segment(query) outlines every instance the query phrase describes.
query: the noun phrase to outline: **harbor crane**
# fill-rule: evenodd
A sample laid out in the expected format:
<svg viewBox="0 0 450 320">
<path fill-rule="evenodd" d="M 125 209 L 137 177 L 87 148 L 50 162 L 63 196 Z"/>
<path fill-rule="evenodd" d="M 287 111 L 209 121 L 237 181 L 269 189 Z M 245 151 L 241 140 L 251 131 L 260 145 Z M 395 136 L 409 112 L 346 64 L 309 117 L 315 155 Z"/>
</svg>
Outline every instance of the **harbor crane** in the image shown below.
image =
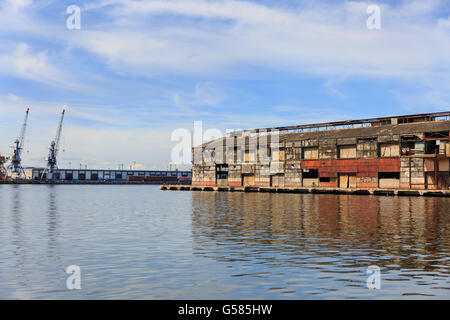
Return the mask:
<svg viewBox="0 0 450 320">
<path fill-rule="evenodd" d="M 63 120 L 64 118 L 65 110 L 62 111 L 62 112 L 60 121 L 57 130 L 55 138 L 53 141 L 51 141 L 49 152 L 47 160 L 47 165 L 41 176 L 41 180 L 43 179 L 46 174 L 50 173 L 52 174 L 52 178 L 54 178 L 54 173 L 57 168 L 57 156 L 59 149 L 60 140 L 61 136 Z"/>
<path fill-rule="evenodd" d="M 25 173 L 23 168 L 21 164 L 21 156 L 23 148 L 26 129 L 29 111 L 29 108 L 27 108 L 25 117 L 21 130 L 20 135 L 14 142 L 14 147 L 13 145 L 14 150 L 12 156 L 7 159 L 11 162 L 10 163 L 7 168 L 10 172 L 17 174 L 19 178 L 23 176 L 25 179 Z"/>
</svg>

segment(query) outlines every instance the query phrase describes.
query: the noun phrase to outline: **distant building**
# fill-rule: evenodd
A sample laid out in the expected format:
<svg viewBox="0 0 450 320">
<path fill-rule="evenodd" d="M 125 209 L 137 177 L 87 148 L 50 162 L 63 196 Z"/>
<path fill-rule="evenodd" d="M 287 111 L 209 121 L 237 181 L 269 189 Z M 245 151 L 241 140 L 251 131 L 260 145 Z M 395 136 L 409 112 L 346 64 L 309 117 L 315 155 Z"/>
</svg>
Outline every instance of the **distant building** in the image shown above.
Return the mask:
<svg viewBox="0 0 450 320">
<path fill-rule="evenodd" d="M 82 182 L 83 181 L 140 181 L 137 177 L 142 177 L 144 181 L 151 180 L 150 177 L 158 177 L 192 178 L 191 171 L 179 171 L 137 170 L 115 170 L 93 169 L 59 169 L 53 173 L 47 173 L 43 175 L 45 168 L 26 168 L 25 170 L 27 178 L 34 180 L 49 180 Z M 160 180 L 154 179 L 155 183 Z M 160 179 L 165 181 L 165 178 Z"/>
<path fill-rule="evenodd" d="M 276 187 L 363 188 L 413 189 L 448 190 L 450 185 L 449 169 L 450 149 L 450 112 L 444 112 L 390 117 L 272 128 L 235 132 L 226 137 L 209 142 L 193 149 L 192 186 L 235 186 Z"/>
</svg>

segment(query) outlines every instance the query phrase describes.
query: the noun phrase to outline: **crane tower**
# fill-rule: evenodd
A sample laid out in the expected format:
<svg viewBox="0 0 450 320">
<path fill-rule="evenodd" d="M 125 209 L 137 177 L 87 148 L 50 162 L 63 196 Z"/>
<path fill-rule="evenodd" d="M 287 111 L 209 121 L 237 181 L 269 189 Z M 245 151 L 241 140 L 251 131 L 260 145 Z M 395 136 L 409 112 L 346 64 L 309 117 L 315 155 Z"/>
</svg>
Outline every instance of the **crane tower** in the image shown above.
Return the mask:
<svg viewBox="0 0 450 320">
<path fill-rule="evenodd" d="M 42 174 L 41 179 L 42 180 L 46 174 L 51 173 L 51 177 L 53 180 L 55 171 L 58 167 L 57 166 L 57 156 L 59 149 L 60 140 L 61 136 L 63 120 L 64 118 L 65 110 L 62 111 L 62 112 L 60 121 L 57 130 L 55 138 L 53 141 L 51 141 L 49 152 L 47 160 L 47 164 L 46 168 Z"/>
<path fill-rule="evenodd" d="M 23 148 L 24 142 L 24 138 L 26 130 L 27 123 L 29 111 L 29 108 L 27 108 L 25 117 L 21 130 L 20 135 L 14 142 L 14 147 L 13 145 L 14 150 L 12 156 L 7 159 L 11 161 L 7 168 L 10 172 L 17 174 L 18 178 L 23 177 L 25 178 L 25 173 L 23 168 L 21 164 L 21 156 Z"/>
</svg>

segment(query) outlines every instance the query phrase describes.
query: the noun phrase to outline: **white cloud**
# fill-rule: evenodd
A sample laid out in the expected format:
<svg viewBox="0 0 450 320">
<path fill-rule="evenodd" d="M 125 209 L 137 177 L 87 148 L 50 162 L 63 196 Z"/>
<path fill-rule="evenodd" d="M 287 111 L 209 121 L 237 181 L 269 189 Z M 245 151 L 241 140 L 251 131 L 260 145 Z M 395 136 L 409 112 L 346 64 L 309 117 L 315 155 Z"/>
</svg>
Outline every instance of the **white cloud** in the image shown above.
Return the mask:
<svg viewBox="0 0 450 320">
<path fill-rule="evenodd" d="M 192 92 L 174 92 L 173 97 L 174 104 L 181 112 L 189 112 L 192 116 L 196 114 L 199 115 L 212 114 L 211 112 L 205 111 L 199 111 L 199 109 L 204 109 L 217 108 L 226 98 L 226 90 L 220 85 L 216 83 L 211 81 L 205 82 L 200 82 L 196 84 Z"/>
<path fill-rule="evenodd" d="M 73 89 L 81 90 L 84 86 L 69 81 L 69 76 L 62 72 L 56 67 L 50 63 L 48 55 L 45 51 L 32 52 L 26 43 L 19 43 L 12 52 L 7 53 L 3 52 L 0 52 L 0 73 L 9 74 L 10 76 L 23 78 L 43 83 L 47 85 L 56 86 L 62 86 L 68 89 Z"/>
<path fill-rule="evenodd" d="M 340 4 L 310 5 L 300 10 L 289 11 L 250 2 L 225 0 L 221 1 L 188 0 L 150 1 L 107 1 L 108 6 L 103 8 L 117 21 L 126 16 L 128 23 L 117 28 L 101 31 L 85 30 L 81 37 L 71 39 L 71 44 L 96 54 L 105 59 L 111 67 L 118 72 L 154 76 L 166 73 L 196 75 L 220 75 L 243 74 L 242 66 L 254 66 L 297 73 L 328 75 L 338 75 L 344 73 L 351 75 L 408 77 L 420 75 L 437 67 L 449 70 L 450 58 L 447 54 L 450 38 L 448 33 L 435 31 L 437 22 L 426 24 L 411 24 L 411 20 L 420 17 L 432 22 L 431 13 L 441 1 L 410 1 L 399 7 L 383 6 L 383 28 L 379 31 L 368 31 L 365 24 L 367 3 L 352 2 L 348 1 Z M 171 24 L 153 22 L 152 18 L 161 15 L 172 15 L 189 19 L 170 20 Z M 151 22 L 142 24 L 143 20 Z"/>
<path fill-rule="evenodd" d="M 21 10 L 25 8 L 30 6 L 32 3 L 32 1 L 30 0 L 5 0 L 3 4 L 3 7 L 8 9 L 16 11 L 17 10 Z"/>
<path fill-rule="evenodd" d="M 444 28 L 448 28 L 450 31 L 450 17 L 446 19 L 439 19 L 438 22 L 438 26 Z"/>
<path fill-rule="evenodd" d="M 118 0 L 116 1 L 110 1 L 100 2 L 99 5 L 88 5 L 85 9 L 98 9 L 105 6 L 110 6 L 117 3 L 121 6 L 113 9 L 112 13 L 116 15 L 122 16 L 154 14 L 158 15 L 163 14 L 171 14 L 194 17 L 200 17 L 212 19 L 232 19 L 244 22 L 261 23 L 265 23 L 270 20 L 273 23 L 284 23 L 290 19 L 295 19 L 295 16 L 285 12 L 254 3 L 246 1 L 222 0 L 224 1 L 186 0 L 156 1 L 140 1 Z"/>
<path fill-rule="evenodd" d="M 366 9 L 370 2 L 345 1 L 338 3 L 319 4 L 315 2 L 306 2 L 303 6 L 288 10 L 283 8 L 247 1 L 221 0 L 216 1 L 194 0 L 141 1 L 123 0 L 109 0 L 87 4 L 82 10 L 82 15 L 90 10 L 94 13 L 108 16 L 110 20 L 89 25 L 83 24 L 79 32 L 70 32 L 44 21 L 44 27 L 29 32 L 73 49 L 80 49 L 96 55 L 113 70 L 121 75 L 137 75 L 153 78 L 169 75 L 205 76 L 212 77 L 247 77 L 246 71 L 249 66 L 298 74 L 311 74 L 329 77 L 343 74 L 376 77 L 417 77 L 438 69 L 450 70 L 448 20 L 435 18 L 435 14 L 444 0 L 421 1 L 415 0 L 405 1 L 396 5 L 382 5 L 382 30 L 371 31 L 366 28 Z M 49 64 L 47 53 L 40 52 L 33 62 L 44 61 Z M 24 20 L 17 18 L 17 23 L 11 25 L 10 29 L 19 28 Z M 18 69 L 17 74 L 27 76 Z M 18 10 L 23 15 L 27 12 Z"/>
</svg>

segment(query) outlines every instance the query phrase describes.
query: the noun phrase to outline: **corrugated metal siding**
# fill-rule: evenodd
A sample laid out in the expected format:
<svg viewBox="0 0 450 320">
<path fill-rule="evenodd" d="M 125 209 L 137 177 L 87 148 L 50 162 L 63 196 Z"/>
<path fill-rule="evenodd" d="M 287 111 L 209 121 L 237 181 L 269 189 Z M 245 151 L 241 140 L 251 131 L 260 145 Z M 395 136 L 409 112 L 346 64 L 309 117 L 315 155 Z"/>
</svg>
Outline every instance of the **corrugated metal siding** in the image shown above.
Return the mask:
<svg viewBox="0 0 450 320">
<path fill-rule="evenodd" d="M 353 160 L 343 159 L 341 160 L 306 160 L 302 161 L 301 166 L 302 169 L 319 169 L 319 177 L 337 177 L 337 173 L 357 173 L 357 176 L 364 177 L 374 177 L 378 176 L 378 172 L 400 172 L 400 159 L 355 159 Z"/>
</svg>

